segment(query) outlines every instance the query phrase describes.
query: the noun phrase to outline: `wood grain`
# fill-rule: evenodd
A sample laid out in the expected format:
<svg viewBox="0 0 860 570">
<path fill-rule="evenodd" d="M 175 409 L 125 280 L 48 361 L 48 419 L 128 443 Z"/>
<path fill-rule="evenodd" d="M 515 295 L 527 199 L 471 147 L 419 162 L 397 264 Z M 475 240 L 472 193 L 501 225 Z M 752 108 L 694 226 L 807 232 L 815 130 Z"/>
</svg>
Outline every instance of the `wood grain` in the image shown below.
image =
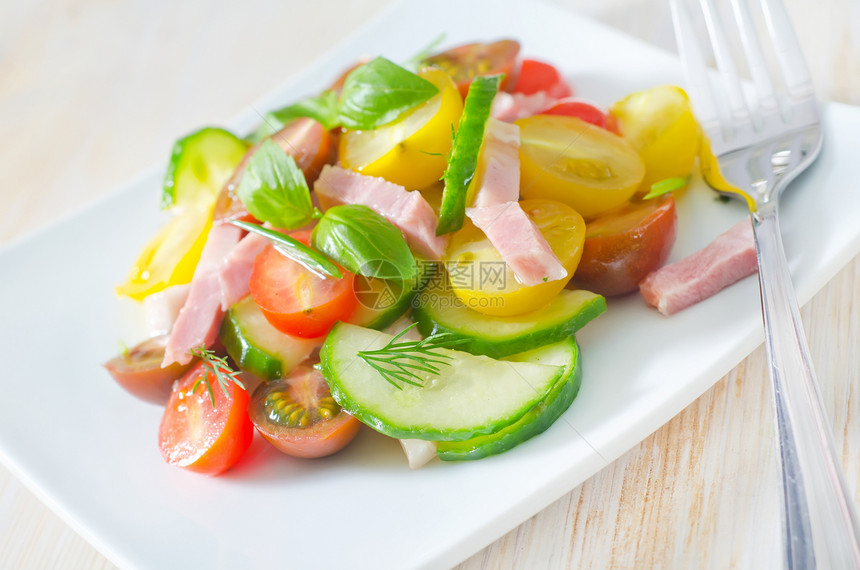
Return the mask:
<svg viewBox="0 0 860 570">
<path fill-rule="evenodd" d="M 109 192 L 136 173 L 162 160 L 176 134 L 203 124 L 226 122 L 284 79 L 310 65 L 325 48 L 378 12 L 387 1 L 303 3 L 259 0 L 233 5 L 195 0 L 182 3 L 148 3 L 141 0 L 40 0 L 0 5 L 0 130 L 6 142 L 0 162 L 0 245 L 43 226 Z M 776 568 L 779 560 L 779 526 L 772 417 L 763 349 L 759 349 L 669 423 L 586 482 L 458 567 L 464 570 L 512 568 Z M 853 348 L 860 344 L 860 260 L 855 259 L 802 310 L 824 397 L 851 488 L 860 488 L 860 380 Z M 113 568 L 112 564 L 45 507 L 13 476 L 0 466 L 0 568 Z M 860 105 L 860 4 L 846 0 L 830 0 L 814 3 L 788 2 L 821 97 Z M 557 0 L 566 9 L 578 10 L 661 47 L 675 49 L 665 2 Z"/>
</svg>

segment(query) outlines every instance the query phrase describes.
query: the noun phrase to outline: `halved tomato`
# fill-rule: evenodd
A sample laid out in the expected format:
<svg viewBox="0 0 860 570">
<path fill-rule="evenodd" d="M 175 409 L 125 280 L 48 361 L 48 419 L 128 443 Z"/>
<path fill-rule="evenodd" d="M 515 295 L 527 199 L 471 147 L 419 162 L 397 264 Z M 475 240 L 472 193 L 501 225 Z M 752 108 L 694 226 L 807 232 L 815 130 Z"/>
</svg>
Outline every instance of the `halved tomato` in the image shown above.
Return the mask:
<svg viewBox="0 0 860 570">
<path fill-rule="evenodd" d="M 547 109 L 540 112 L 540 114 L 547 115 L 558 115 L 576 117 L 586 122 L 602 128 L 607 128 L 607 115 L 600 109 L 586 102 L 573 98 L 568 97 L 560 100 Z"/>
<path fill-rule="evenodd" d="M 162 369 L 161 364 L 163 360 L 168 336 L 162 335 L 145 341 L 106 362 L 104 366 L 114 379 L 127 391 L 139 398 L 149 402 L 163 405 L 169 399 L 173 382 L 187 371 L 190 365 L 182 365 L 176 362 Z"/>
<path fill-rule="evenodd" d="M 586 225 L 581 215 L 563 203 L 551 200 L 524 200 L 519 204 L 538 228 L 567 271 L 567 278 L 528 286 L 521 284 L 499 253 L 482 231 L 467 221 L 462 229 L 453 234 L 448 247 L 445 261 L 451 288 L 467 307 L 486 314 L 504 316 L 518 315 L 532 311 L 544 305 L 564 287 L 573 275 L 581 257 Z"/>
<path fill-rule="evenodd" d="M 684 91 L 676 86 L 664 85 L 631 94 L 610 107 L 610 121 L 614 123 L 613 129 L 620 133 L 640 153 L 647 172 L 636 195 L 643 195 L 650 191 L 652 184 L 668 178 L 683 177 L 690 173 L 699 150 L 699 131 L 690 100 Z"/>
<path fill-rule="evenodd" d="M 326 334 L 337 321 L 346 321 L 355 309 L 357 302 L 353 289 L 354 274 L 340 268 L 343 278 L 325 277 L 313 272 L 297 262 L 286 257 L 270 245 L 256 258 L 250 281 L 250 292 L 266 319 L 281 332 L 304 338 L 315 338 Z M 302 231 L 289 234 L 304 244 L 309 244 L 310 231 Z"/>
<path fill-rule="evenodd" d="M 175 384 L 163 415 L 159 431 L 159 447 L 162 455 L 167 463 L 196 472 L 211 475 L 218 475 L 233 466 L 249 447 L 253 436 L 253 427 L 248 417 L 247 410 L 249 395 L 244 389 L 231 382 L 226 386 L 226 395 L 209 369 L 199 362 Z M 209 391 L 202 380 L 208 379 L 212 387 L 211 396 L 215 400 L 213 406 Z"/>
<path fill-rule="evenodd" d="M 523 59 L 514 91 L 529 95 L 544 91 L 548 96 L 558 99 L 572 96 L 572 89 L 553 65 L 533 59 Z"/>
<path fill-rule="evenodd" d="M 675 240 L 677 220 L 674 198 L 669 194 L 657 199 L 631 203 L 618 210 L 604 215 L 587 224 L 585 242 L 581 259 L 573 280 L 577 286 L 606 296 L 619 295 L 635 291 L 646 276 L 663 265 L 668 258 Z"/>
<path fill-rule="evenodd" d="M 324 165 L 334 160 L 336 151 L 335 138 L 318 122 L 309 118 L 299 118 L 289 123 L 281 130 L 270 137 L 275 142 L 289 155 L 295 159 L 297 165 L 302 171 L 309 186 L 313 185 Z M 223 187 L 216 201 L 214 215 L 216 221 L 239 219 L 255 221 L 237 196 L 236 191 L 251 157 L 259 148 L 260 142 L 246 152 L 233 174 Z"/>
<path fill-rule="evenodd" d="M 430 57 L 423 62 L 427 65 L 438 67 L 450 75 L 457 85 L 462 97 L 465 98 L 472 80 L 477 76 L 490 75 L 501 73 L 506 74 L 500 86 L 501 90 L 509 90 L 515 84 L 518 71 L 517 59 L 520 51 L 520 44 L 513 40 L 506 39 L 488 43 L 475 43 L 459 46 Z"/>
<path fill-rule="evenodd" d="M 343 411 L 333 398 L 321 373 L 309 365 L 302 365 L 293 370 L 287 377 L 277 381 L 262 384 L 255 392 L 249 406 L 249 415 L 258 432 L 282 453 L 298 457 L 315 458 L 330 455 L 345 447 L 356 435 L 361 424 L 356 418 Z"/>
<path fill-rule="evenodd" d="M 643 162 L 634 148 L 624 139 L 575 117 L 544 115 L 539 115 L 515 121 L 520 126 L 521 194 L 524 198 L 543 198 L 557 200 L 570 205 L 587 220 L 626 203 L 637 189 L 645 173 Z"/>
</svg>

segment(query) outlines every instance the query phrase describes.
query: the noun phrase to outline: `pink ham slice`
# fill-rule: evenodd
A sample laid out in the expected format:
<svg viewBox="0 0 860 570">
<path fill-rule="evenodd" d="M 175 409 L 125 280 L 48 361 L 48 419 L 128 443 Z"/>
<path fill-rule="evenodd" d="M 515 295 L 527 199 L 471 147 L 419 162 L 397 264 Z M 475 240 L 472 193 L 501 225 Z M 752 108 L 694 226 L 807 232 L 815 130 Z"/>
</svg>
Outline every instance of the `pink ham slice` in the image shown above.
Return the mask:
<svg viewBox="0 0 860 570">
<path fill-rule="evenodd" d="M 416 191 L 408 191 L 403 187 L 380 178 L 368 176 L 335 166 L 326 165 L 313 187 L 324 209 L 341 204 L 359 204 L 367 206 L 386 218 L 403 233 L 409 245 L 418 252 L 434 260 L 439 260 L 444 253 L 447 245 L 447 237 L 435 235 L 438 222 L 436 215 L 429 203 Z"/>
<path fill-rule="evenodd" d="M 166 367 L 175 362 L 186 364 L 192 360 L 190 350 L 203 344 L 208 348 L 215 340 L 224 312 L 221 307 L 222 295 L 219 273 L 225 259 L 241 238 L 242 230 L 230 224 L 214 224 L 211 229 L 191 282 L 188 297 L 179 314 L 168 339 L 162 367 Z"/>
<path fill-rule="evenodd" d="M 151 337 L 166 335 L 170 332 L 188 296 L 190 285 L 189 283 L 171 286 L 148 296 L 143 301 L 144 313 L 146 325 Z"/>
<path fill-rule="evenodd" d="M 757 265 L 754 238 L 750 221 L 747 218 L 719 236 L 705 248 L 680 261 L 663 267 L 649 274 L 640 284 L 640 292 L 647 303 L 657 308 L 659 312 L 667 316 L 676 313 L 713 295 L 735 282 L 756 272 Z"/>
<path fill-rule="evenodd" d="M 478 159 L 478 164 L 470 193 L 477 189 L 472 207 L 480 208 L 518 200 L 520 175 L 519 160 L 519 147 L 520 139 L 518 126 L 490 118 L 487 122 L 484 139 Z"/>
<path fill-rule="evenodd" d="M 221 310 L 226 311 L 231 306 L 249 294 L 249 283 L 256 257 L 265 249 L 269 242 L 267 238 L 254 233 L 248 233 L 229 253 L 220 268 L 218 275 L 222 294 L 221 301 Z"/>
<path fill-rule="evenodd" d="M 546 241 L 539 229 L 515 200 L 481 208 L 469 208 L 465 211 L 475 225 L 482 230 L 521 283 L 530 286 L 567 277 L 567 272 Z"/>
<path fill-rule="evenodd" d="M 519 161 L 519 126 L 490 119 L 487 124 L 474 184 L 478 185 L 473 206 L 466 209 L 466 214 L 478 228 L 482 230 L 521 283 L 528 285 L 536 285 L 548 281 L 565 278 L 568 274 L 538 228 L 522 209 L 518 202 L 520 174 Z"/>
<path fill-rule="evenodd" d="M 506 122 L 510 122 L 535 115 L 547 109 L 556 103 L 557 99 L 546 94 L 542 91 L 537 93 L 527 95 L 520 93 L 513 93 L 499 92 L 494 99 L 491 111 L 491 117 Z"/>
</svg>

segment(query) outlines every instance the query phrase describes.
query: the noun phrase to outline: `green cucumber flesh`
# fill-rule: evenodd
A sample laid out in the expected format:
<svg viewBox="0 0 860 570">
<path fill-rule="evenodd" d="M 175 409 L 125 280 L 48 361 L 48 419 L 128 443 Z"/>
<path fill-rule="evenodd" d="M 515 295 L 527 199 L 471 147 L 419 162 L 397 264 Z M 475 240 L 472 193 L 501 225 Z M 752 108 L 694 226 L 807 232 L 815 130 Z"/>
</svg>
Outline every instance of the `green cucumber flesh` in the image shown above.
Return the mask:
<svg viewBox="0 0 860 570">
<path fill-rule="evenodd" d="M 445 182 L 439 214 L 439 221 L 436 234 L 441 235 L 458 230 L 463 226 L 468 188 L 477 168 L 479 152 L 483 141 L 486 124 L 489 117 L 493 101 L 502 79 L 501 75 L 475 77 L 471 84 L 466 98 L 458 130 L 454 138 L 448 166 L 444 178 Z"/>
<path fill-rule="evenodd" d="M 223 186 L 230 178 L 251 145 L 224 129 L 212 127 L 206 127 L 179 139 L 174 145 L 163 184 L 162 207 L 197 205 L 214 202 Z"/>
<path fill-rule="evenodd" d="M 458 441 L 497 431 L 515 422 L 545 397 L 564 372 L 564 367 L 526 362 L 504 362 L 449 349 L 437 349 L 433 351 L 450 357 L 450 365 L 439 365 L 439 374 L 418 372 L 422 379 L 422 386 L 402 384 L 400 389 L 384 379 L 379 372 L 358 356 L 358 352 L 376 350 L 385 346 L 393 337 L 382 332 L 339 322 L 329 334 L 320 354 L 321 368 L 333 395 L 342 408 L 369 426 L 386 435 L 402 439 L 423 439 L 435 441 Z"/>
<path fill-rule="evenodd" d="M 568 409 L 578 393 L 582 376 L 580 353 L 575 339 L 571 337 L 564 341 L 509 357 L 505 360 L 564 366 L 564 373 L 550 390 L 546 397 L 515 422 L 492 434 L 482 435 L 460 442 L 439 442 L 436 451 L 439 458 L 446 461 L 469 460 L 479 459 L 504 452 L 545 431 Z"/>
<path fill-rule="evenodd" d="M 251 296 L 247 296 L 229 309 L 222 323 L 219 338 L 230 356 L 240 369 L 267 381 L 276 380 L 287 374 L 301 362 L 308 357 L 319 344 L 319 340 L 298 338 L 280 332 L 267 321 Z"/>
<path fill-rule="evenodd" d="M 564 289 L 541 309 L 521 315 L 500 317 L 483 314 L 466 307 L 449 288 L 422 291 L 416 300 L 413 317 L 418 323 L 419 332 L 426 336 L 438 333 L 448 333 L 463 342 L 457 347 L 467 352 L 499 358 L 530 350 L 566 339 L 606 310 L 605 298 L 589 291 Z"/>
</svg>

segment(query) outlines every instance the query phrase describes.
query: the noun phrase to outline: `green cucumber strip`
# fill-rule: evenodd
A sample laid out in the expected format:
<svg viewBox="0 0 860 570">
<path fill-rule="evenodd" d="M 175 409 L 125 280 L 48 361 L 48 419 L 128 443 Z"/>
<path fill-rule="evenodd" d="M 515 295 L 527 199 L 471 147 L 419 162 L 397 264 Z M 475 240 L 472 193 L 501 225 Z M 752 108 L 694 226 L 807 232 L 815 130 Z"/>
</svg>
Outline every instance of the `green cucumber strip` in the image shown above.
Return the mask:
<svg viewBox="0 0 860 570">
<path fill-rule="evenodd" d="M 448 349 L 435 349 L 436 353 L 450 356 L 450 365 L 439 365 L 439 373 L 419 372 L 423 386 L 403 385 L 400 389 L 386 381 L 379 372 L 357 356 L 358 352 L 382 349 L 391 339 L 392 335 L 344 323 L 338 323 L 331 331 L 320 353 L 320 364 L 333 396 L 343 409 L 377 431 L 395 438 L 440 441 L 458 441 L 497 431 L 515 422 L 545 397 L 564 372 L 564 367 L 524 362 L 505 362 Z"/>
<path fill-rule="evenodd" d="M 552 388 L 544 400 L 538 403 L 516 422 L 492 434 L 483 435 L 460 442 L 440 442 L 437 446 L 437 456 L 444 461 L 475 460 L 504 452 L 545 431 L 567 410 L 575 398 L 581 385 L 582 371 L 579 347 L 573 337 L 564 341 L 509 357 L 505 360 L 521 362 L 531 362 L 565 366 L 565 372 Z"/>
<path fill-rule="evenodd" d="M 206 127 L 179 139 L 174 145 L 164 179 L 161 202 L 163 208 L 178 206 L 198 205 L 209 200 L 214 201 L 224 185 L 229 179 L 249 148 L 249 144 L 224 129 L 212 127 Z"/>
<path fill-rule="evenodd" d="M 418 323 L 418 330 L 425 336 L 440 333 L 449 333 L 458 339 L 465 339 L 459 348 L 467 352 L 499 358 L 530 350 L 566 339 L 607 309 L 604 297 L 588 291 L 564 289 L 546 305 L 542 309 L 521 315 L 500 317 L 482 314 L 466 307 L 449 287 L 444 289 L 425 290 L 417 297 L 413 317 Z"/>
<path fill-rule="evenodd" d="M 227 352 L 240 369 L 268 381 L 276 380 L 287 374 L 301 362 L 308 357 L 318 345 L 318 341 L 297 338 L 280 332 L 267 321 L 252 297 L 248 296 L 231 307 L 225 316 L 220 330 L 219 337 Z"/>
<path fill-rule="evenodd" d="M 464 222 L 467 192 L 477 167 L 479 154 L 487 121 L 490 115 L 493 100 L 504 75 L 498 75 L 476 77 L 471 84 L 464 104 L 464 108 L 453 143 L 447 169 L 444 176 L 445 183 L 436 234 L 441 235 L 461 229 Z"/>
</svg>

